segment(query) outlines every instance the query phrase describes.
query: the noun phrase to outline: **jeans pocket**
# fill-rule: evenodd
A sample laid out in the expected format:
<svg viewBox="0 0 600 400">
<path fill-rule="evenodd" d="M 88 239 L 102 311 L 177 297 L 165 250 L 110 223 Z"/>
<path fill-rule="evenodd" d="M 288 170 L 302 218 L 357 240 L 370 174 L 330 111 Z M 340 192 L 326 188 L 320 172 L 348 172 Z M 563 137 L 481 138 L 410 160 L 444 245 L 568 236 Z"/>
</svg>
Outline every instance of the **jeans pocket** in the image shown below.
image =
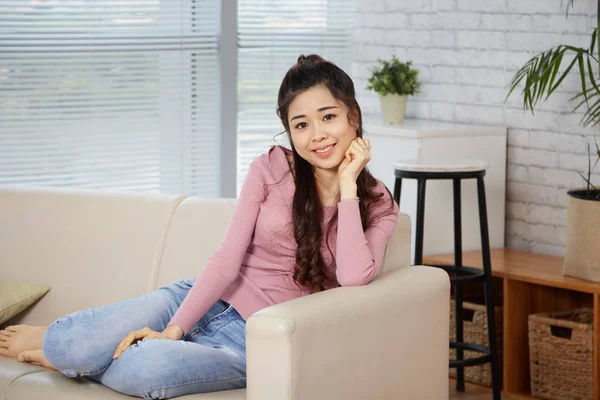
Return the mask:
<svg viewBox="0 0 600 400">
<path fill-rule="evenodd" d="M 232 306 L 222 300 L 218 300 L 186 335 L 182 339 L 187 341 L 190 340 L 199 333 L 204 332 L 205 328 L 214 321 L 217 320 L 228 312 L 228 310 L 232 309 Z M 207 317 L 212 314 L 212 316 Z"/>
<path fill-rule="evenodd" d="M 235 351 L 240 357 L 245 358 L 246 349 L 245 336 L 245 328 L 246 324 L 242 317 L 237 312 L 234 308 L 229 308 L 227 313 L 223 314 L 219 318 L 214 320 L 204 328 L 203 332 L 204 336 L 208 337 L 212 341 L 216 342 Z"/>
<path fill-rule="evenodd" d="M 204 335 L 209 336 L 213 336 L 218 335 L 220 330 L 231 325 L 237 328 L 231 328 L 235 331 L 240 331 L 237 333 L 244 334 L 244 340 L 245 338 L 245 328 L 246 322 L 234 308 L 230 305 L 227 309 L 213 318 L 206 324 L 202 327 L 201 331 Z M 236 322 L 233 324 L 231 323 Z"/>
<path fill-rule="evenodd" d="M 215 315 L 203 324 L 200 328 L 201 331 L 206 331 L 216 324 L 220 321 L 226 318 L 226 316 L 230 314 L 233 308 L 231 305 L 227 305 L 225 309 Z"/>
</svg>

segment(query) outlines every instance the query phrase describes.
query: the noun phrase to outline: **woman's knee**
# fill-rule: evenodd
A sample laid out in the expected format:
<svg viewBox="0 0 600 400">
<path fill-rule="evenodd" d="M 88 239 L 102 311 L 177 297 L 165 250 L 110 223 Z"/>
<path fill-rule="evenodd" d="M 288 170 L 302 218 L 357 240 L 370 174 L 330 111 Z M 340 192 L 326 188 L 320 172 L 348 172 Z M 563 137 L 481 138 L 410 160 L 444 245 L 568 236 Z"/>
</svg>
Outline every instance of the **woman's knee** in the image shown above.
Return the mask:
<svg viewBox="0 0 600 400">
<path fill-rule="evenodd" d="M 132 345 L 124 351 L 118 359 L 113 361 L 109 368 L 103 375 L 101 379 L 101 383 L 119 392 L 130 396 L 143 397 L 147 398 L 147 389 L 155 385 L 162 386 L 161 379 L 165 377 L 162 364 L 165 360 L 164 355 L 160 357 L 161 351 L 161 346 L 165 341 L 156 339 L 138 342 Z"/>
<path fill-rule="evenodd" d="M 49 362 L 66 375 L 72 377 L 79 376 L 92 375 L 100 372 L 107 367 L 105 357 L 98 353 L 98 349 L 88 335 L 83 332 L 81 325 L 77 323 L 76 316 L 79 312 L 61 318 L 50 325 L 44 337 L 42 350 Z"/>
<path fill-rule="evenodd" d="M 57 320 L 48 327 L 44 337 L 42 349 L 47 359 L 60 370 L 61 370 L 67 359 L 71 358 L 72 353 L 78 353 L 73 351 L 72 329 L 73 325 L 69 315 L 68 315 Z"/>
<path fill-rule="evenodd" d="M 245 366 L 242 360 L 225 364 L 224 359 L 239 358 L 228 354 L 219 354 L 218 350 L 205 347 L 201 351 L 197 344 L 179 341 L 154 339 L 136 343 L 131 346 L 123 353 L 119 359 L 115 360 L 102 376 L 100 382 L 112 389 L 127 395 L 152 399 L 170 398 L 187 394 L 240 388 L 245 387 Z"/>
</svg>

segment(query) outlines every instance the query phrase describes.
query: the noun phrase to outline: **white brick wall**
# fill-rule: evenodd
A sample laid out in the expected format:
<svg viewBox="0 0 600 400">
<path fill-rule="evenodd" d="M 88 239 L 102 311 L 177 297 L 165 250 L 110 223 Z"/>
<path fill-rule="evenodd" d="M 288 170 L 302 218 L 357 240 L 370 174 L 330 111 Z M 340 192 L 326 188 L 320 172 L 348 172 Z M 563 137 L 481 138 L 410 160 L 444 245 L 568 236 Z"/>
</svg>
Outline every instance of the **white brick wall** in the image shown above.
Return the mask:
<svg viewBox="0 0 600 400">
<path fill-rule="evenodd" d="M 390 58 L 392 53 L 404 60 L 412 60 L 419 70 L 423 85 L 422 94 L 409 99 L 408 117 L 506 126 L 509 130 L 508 140 L 506 242 L 508 247 L 559 255 L 564 255 L 566 216 L 566 190 L 584 185 L 578 173 L 587 169 L 586 143 L 595 135 L 600 142 L 599 128 L 582 128 L 579 124 L 581 113 L 573 114 L 568 99 L 579 90 L 577 77 L 568 77 L 559 90 L 536 110 L 535 116 L 524 112 L 517 91 L 504 103 L 512 75 L 537 52 L 546 50 L 560 43 L 588 47 L 591 32 L 596 25 L 596 0 L 577 0 L 565 19 L 566 0 L 360 0 L 355 36 L 353 75 L 364 114 L 380 114 L 380 105 L 376 94 L 365 90 L 370 69 L 378 58 Z M 592 180 L 600 184 L 600 166 Z"/>
</svg>

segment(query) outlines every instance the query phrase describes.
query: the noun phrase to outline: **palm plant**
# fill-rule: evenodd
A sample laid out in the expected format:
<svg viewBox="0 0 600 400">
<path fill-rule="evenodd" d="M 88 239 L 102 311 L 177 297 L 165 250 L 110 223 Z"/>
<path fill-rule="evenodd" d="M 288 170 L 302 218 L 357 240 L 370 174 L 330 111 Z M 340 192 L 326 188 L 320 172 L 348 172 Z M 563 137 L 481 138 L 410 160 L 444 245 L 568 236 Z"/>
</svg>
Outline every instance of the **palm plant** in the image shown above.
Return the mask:
<svg viewBox="0 0 600 400">
<path fill-rule="evenodd" d="M 510 89 L 507 95 L 507 99 L 519 84 L 524 80 L 524 87 L 522 91 L 524 109 L 529 109 L 533 115 L 535 106 L 541 101 L 545 101 L 561 84 L 566 77 L 577 64 L 579 74 L 579 78 L 581 85 L 581 90 L 574 96 L 569 101 L 575 104 L 573 109 L 574 113 L 584 105 L 585 111 L 580 122 L 583 127 L 593 127 L 600 123 L 600 88 L 598 83 L 600 79 L 595 77 L 600 65 L 598 58 L 600 51 L 600 32 L 597 27 L 592 33 L 589 48 L 583 48 L 561 44 L 547 51 L 537 54 L 532 58 L 513 76 Z M 600 200 L 600 191 L 590 181 L 591 174 L 600 159 L 600 148 L 596 142 L 596 148 L 597 158 L 593 168 L 591 164 L 591 151 L 588 143 L 588 171 L 586 175 L 579 173 L 587 184 L 587 195 L 591 197 L 591 190 L 595 191 L 595 197 Z M 564 71 L 560 72 L 561 66 L 565 55 L 573 57 Z M 597 18 L 600 26 L 600 0 L 597 1 Z M 566 12 L 568 17 L 569 8 L 573 6 L 574 0 L 569 0 Z"/>
</svg>

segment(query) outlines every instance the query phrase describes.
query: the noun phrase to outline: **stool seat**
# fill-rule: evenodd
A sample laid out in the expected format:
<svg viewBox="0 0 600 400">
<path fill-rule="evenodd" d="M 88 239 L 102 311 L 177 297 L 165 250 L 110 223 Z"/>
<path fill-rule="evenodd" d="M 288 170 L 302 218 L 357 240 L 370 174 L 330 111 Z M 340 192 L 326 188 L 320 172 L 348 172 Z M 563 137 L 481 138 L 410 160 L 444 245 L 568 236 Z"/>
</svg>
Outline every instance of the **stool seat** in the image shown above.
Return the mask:
<svg viewBox="0 0 600 400">
<path fill-rule="evenodd" d="M 468 161 L 437 163 L 425 162 L 417 160 L 398 160 L 394 166 L 395 170 L 407 172 L 427 172 L 440 173 L 449 172 L 447 173 L 456 172 L 471 172 L 484 171 L 489 168 L 489 164 L 486 162 L 478 160 L 472 160 Z"/>
</svg>

